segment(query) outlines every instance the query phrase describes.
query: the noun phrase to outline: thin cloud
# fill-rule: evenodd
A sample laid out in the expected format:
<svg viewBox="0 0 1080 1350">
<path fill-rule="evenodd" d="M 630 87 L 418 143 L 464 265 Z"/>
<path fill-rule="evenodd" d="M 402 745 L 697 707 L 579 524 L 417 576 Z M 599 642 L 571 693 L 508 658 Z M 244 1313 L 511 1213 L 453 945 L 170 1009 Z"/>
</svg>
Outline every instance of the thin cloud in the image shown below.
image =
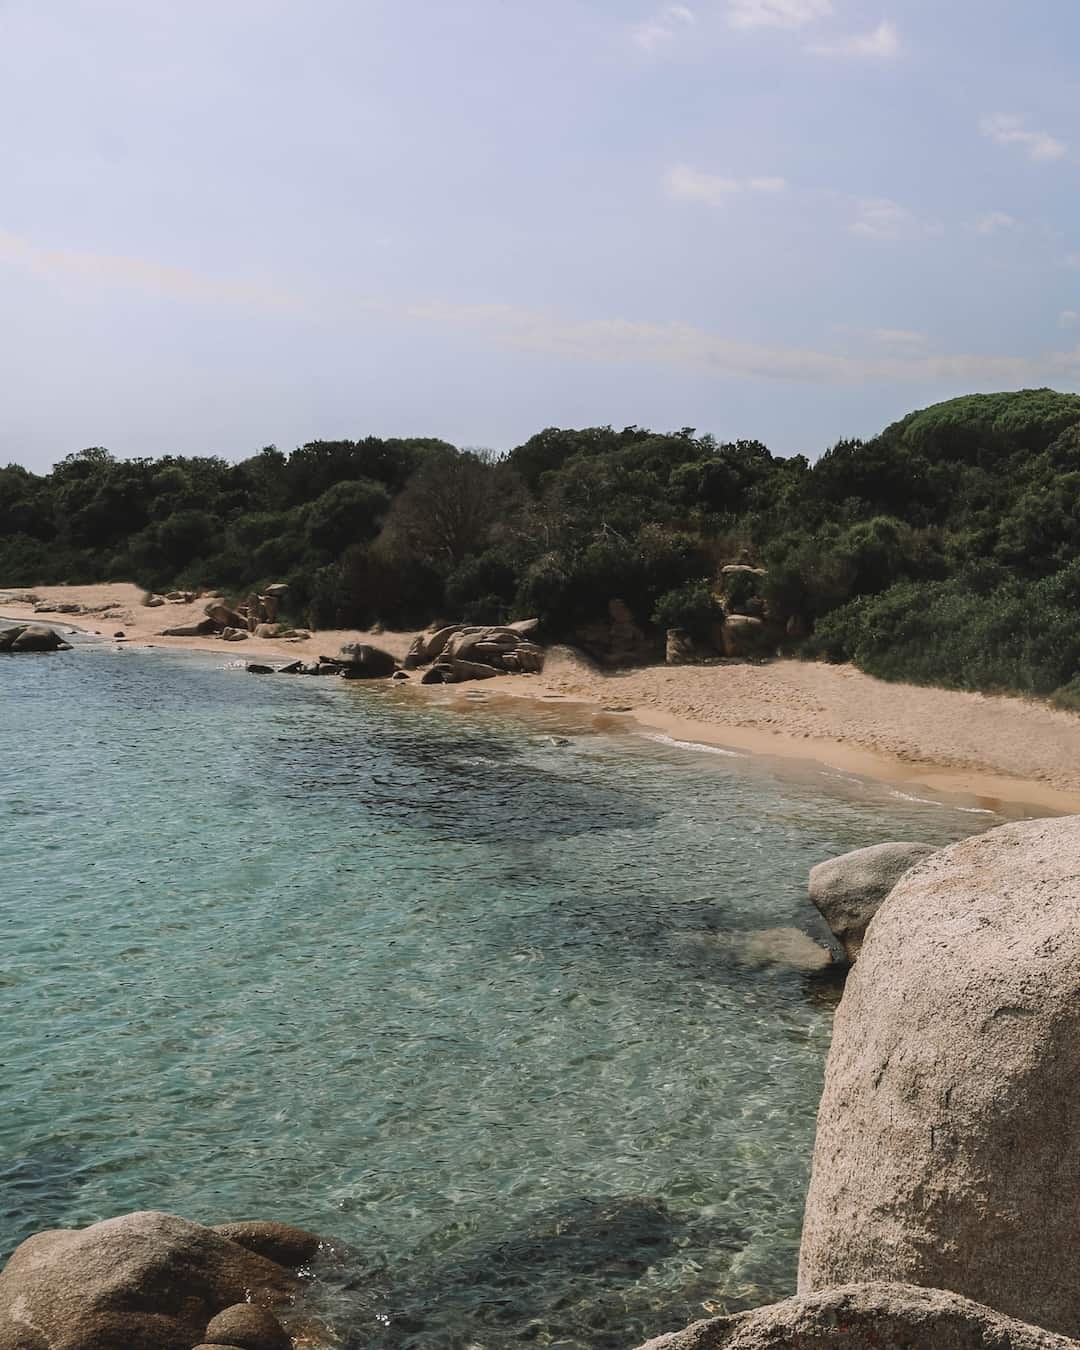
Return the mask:
<svg viewBox="0 0 1080 1350">
<path fill-rule="evenodd" d="M 893 328 L 878 328 L 871 331 L 870 335 L 873 341 L 883 346 L 904 348 L 908 349 L 925 347 L 929 339 L 926 333 L 918 331 Z"/>
<path fill-rule="evenodd" d="M 818 19 L 830 16 L 833 11 L 832 0 L 728 0 L 727 21 L 732 28 L 745 30 L 757 28 L 798 29 Z"/>
<path fill-rule="evenodd" d="M 0 230 L 0 261 L 23 266 L 35 274 L 53 278 L 72 278 L 101 285 L 119 285 L 164 297 L 186 301 L 220 301 L 276 309 L 295 309 L 302 305 L 298 297 L 273 287 L 238 279 L 215 278 L 181 267 L 123 255 L 110 255 L 81 250 L 44 248 L 25 238 Z"/>
<path fill-rule="evenodd" d="M 827 57 L 889 60 L 901 54 L 902 46 L 898 30 L 892 22 L 884 20 L 873 30 L 866 33 L 848 35 L 832 40 L 808 44 L 807 50 L 814 54 Z"/>
<path fill-rule="evenodd" d="M 761 194 L 777 194 L 786 190 L 787 184 L 784 178 L 777 176 L 759 176 L 743 179 L 716 175 L 700 171 L 685 163 L 673 165 L 663 176 L 664 190 L 669 197 L 676 200 L 703 202 L 716 207 L 745 192 Z"/>
<path fill-rule="evenodd" d="M 1068 153 L 1067 144 L 1043 130 L 1032 130 L 1025 127 L 1023 118 L 1014 115 L 997 114 L 983 119 L 980 125 L 982 132 L 997 144 L 1004 147 L 1020 146 L 1030 159 L 1037 162 L 1049 162 L 1059 160 Z"/>
<path fill-rule="evenodd" d="M 980 235 L 991 236 L 1006 231 L 1013 230 L 1019 228 L 1019 223 L 1013 216 L 1001 211 L 992 211 L 982 215 L 976 219 L 971 228 Z"/>
<path fill-rule="evenodd" d="M 631 40 L 643 51 L 650 53 L 675 38 L 679 29 L 693 25 L 695 21 L 695 14 L 689 7 L 679 4 L 673 4 L 665 7 L 652 19 L 638 25 L 631 30 Z"/>
<path fill-rule="evenodd" d="M 925 238 L 941 234 L 943 229 L 938 223 L 922 219 L 898 203 L 889 198 L 867 198 L 857 201 L 857 218 L 848 226 L 849 232 L 861 237 L 887 242 Z"/>
</svg>

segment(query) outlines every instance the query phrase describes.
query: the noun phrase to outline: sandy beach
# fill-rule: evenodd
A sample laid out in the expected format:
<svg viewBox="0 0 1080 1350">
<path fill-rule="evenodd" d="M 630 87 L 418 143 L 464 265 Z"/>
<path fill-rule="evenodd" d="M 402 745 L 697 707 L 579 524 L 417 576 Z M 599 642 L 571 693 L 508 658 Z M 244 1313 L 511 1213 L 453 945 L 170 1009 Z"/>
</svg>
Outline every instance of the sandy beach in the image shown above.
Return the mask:
<svg viewBox="0 0 1080 1350">
<path fill-rule="evenodd" d="M 542 676 L 507 676 L 478 685 L 432 686 L 421 691 L 454 703 L 467 693 L 560 701 L 614 711 L 640 729 L 684 741 L 817 762 L 870 778 L 907 784 L 994 809 L 1023 805 L 1051 812 L 1080 812 L 1080 718 L 1035 701 L 885 683 L 849 667 L 785 660 L 761 664 L 725 662 L 704 666 L 658 666 L 603 673 L 556 649 Z M 202 618 L 206 599 L 148 609 L 134 584 L 34 588 L 41 603 L 76 603 L 93 612 L 71 615 L 34 612 L 34 606 L 7 599 L 14 591 L 0 592 L 0 617 L 77 627 L 110 639 L 123 632 L 126 645 L 213 651 L 231 659 L 281 660 L 335 653 L 344 641 L 367 640 L 403 657 L 414 634 L 396 632 L 319 631 L 303 642 L 252 638 L 232 644 L 213 637 L 163 637 L 162 628 L 191 624 Z"/>
</svg>

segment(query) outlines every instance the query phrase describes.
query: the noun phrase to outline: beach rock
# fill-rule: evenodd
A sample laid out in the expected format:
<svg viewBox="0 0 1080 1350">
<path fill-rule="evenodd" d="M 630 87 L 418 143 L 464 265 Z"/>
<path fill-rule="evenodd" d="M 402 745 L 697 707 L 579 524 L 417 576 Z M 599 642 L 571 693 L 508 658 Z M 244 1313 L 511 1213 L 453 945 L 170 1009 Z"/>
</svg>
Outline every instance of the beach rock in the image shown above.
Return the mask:
<svg viewBox="0 0 1080 1350">
<path fill-rule="evenodd" d="M 284 626 L 275 622 L 258 623 L 254 631 L 255 638 L 273 638 L 281 635 L 285 630 Z"/>
<path fill-rule="evenodd" d="M 85 612 L 84 606 L 77 602 L 50 602 L 46 601 L 34 605 L 34 613 L 77 615 Z"/>
<path fill-rule="evenodd" d="M 213 1317 L 206 1327 L 205 1336 L 210 1343 L 235 1345 L 241 1350 L 292 1350 L 292 1342 L 276 1318 L 265 1309 L 245 1303 L 239 1303 L 225 1309 Z"/>
<path fill-rule="evenodd" d="M 666 641 L 665 660 L 667 665 L 675 665 L 691 663 L 695 660 L 696 655 L 692 638 L 683 628 L 671 628 L 666 631 Z"/>
<path fill-rule="evenodd" d="M 426 670 L 422 676 L 420 682 L 423 685 L 439 684 L 448 682 L 447 677 L 453 678 L 449 666 L 445 666 L 435 665 Z"/>
<path fill-rule="evenodd" d="M 204 613 L 219 629 L 246 629 L 248 625 L 245 615 L 220 601 L 215 600 L 210 602 L 205 606 Z"/>
<path fill-rule="evenodd" d="M 297 1286 L 295 1277 L 281 1265 L 265 1259 L 205 1227 L 166 1213 L 144 1211 L 101 1222 L 81 1230 L 53 1230 L 33 1236 L 18 1247 L 0 1275 L 0 1345 L 6 1350 L 176 1350 L 185 1350 L 204 1337 L 207 1322 L 220 1310 L 250 1298 L 260 1304 L 286 1301 Z"/>
<path fill-rule="evenodd" d="M 837 1013 L 820 1109 L 800 1257 L 801 1294 L 845 1282 L 887 1278 L 954 1291 L 1063 1334 L 1080 1337 L 1080 1131 L 1075 1127 L 1080 1108 L 1080 815 L 1010 824 L 937 852 L 903 875 L 872 922 Z"/>
<path fill-rule="evenodd" d="M 246 640 L 252 635 L 245 628 L 237 628 L 227 627 L 220 632 L 221 640 L 232 642 Z"/>
<path fill-rule="evenodd" d="M 14 653 L 39 652 L 51 652 L 61 650 L 70 650 L 70 646 L 52 628 L 42 625 L 26 625 L 17 629 L 8 649 Z"/>
<path fill-rule="evenodd" d="M 293 674 L 298 674 L 305 673 L 305 664 L 300 660 L 296 660 L 278 668 L 278 673 Z"/>
<path fill-rule="evenodd" d="M 162 607 L 166 602 L 165 596 L 157 594 L 149 594 L 143 598 L 142 604 L 146 607 Z"/>
<path fill-rule="evenodd" d="M 258 675 L 274 674 L 275 671 L 273 667 L 261 664 L 248 662 L 245 668 L 247 673 Z"/>
<path fill-rule="evenodd" d="M 828 860 L 813 867 L 809 877 L 809 897 L 843 947 L 849 961 L 854 962 L 861 947 L 867 925 L 903 874 L 937 850 L 931 845 L 919 843 L 886 843 L 855 850 Z"/>
<path fill-rule="evenodd" d="M 750 1312 L 696 1322 L 684 1330 L 649 1340 L 638 1350 L 1078 1350 L 1078 1342 L 1001 1314 L 992 1308 L 950 1292 L 898 1283 L 871 1282 L 843 1286 L 773 1304 Z"/>
<path fill-rule="evenodd" d="M 743 615 L 728 615 L 723 623 L 720 634 L 720 641 L 723 654 L 728 657 L 744 657 L 765 655 L 776 649 L 774 644 L 770 644 L 770 633 L 762 618 Z"/>
<path fill-rule="evenodd" d="M 212 1226 L 214 1232 L 258 1255 L 282 1265 L 293 1268 L 303 1265 L 315 1255 L 320 1245 L 321 1239 L 310 1231 L 282 1223 L 269 1221 L 239 1221 Z"/>
<path fill-rule="evenodd" d="M 386 678 L 392 675 L 397 668 L 397 661 L 390 653 L 369 644 L 353 643 L 342 646 L 340 657 L 340 672 L 344 678 L 353 679 Z"/>
<path fill-rule="evenodd" d="M 188 603 L 192 603 L 196 598 L 195 592 L 191 591 L 185 591 L 176 590 L 166 593 L 164 599 L 169 602 L 175 604 Z"/>
<path fill-rule="evenodd" d="M 408 672 L 404 670 L 397 670 L 391 678 L 395 681 L 407 681 L 411 678 Z"/>
<path fill-rule="evenodd" d="M 162 631 L 160 635 L 185 637 L 192 636 L 209 636 L 214 634 L 218 631 L 218 627 L 214 620 L 207 618 L 194 624 L 176 626 Z"/>
</svg>

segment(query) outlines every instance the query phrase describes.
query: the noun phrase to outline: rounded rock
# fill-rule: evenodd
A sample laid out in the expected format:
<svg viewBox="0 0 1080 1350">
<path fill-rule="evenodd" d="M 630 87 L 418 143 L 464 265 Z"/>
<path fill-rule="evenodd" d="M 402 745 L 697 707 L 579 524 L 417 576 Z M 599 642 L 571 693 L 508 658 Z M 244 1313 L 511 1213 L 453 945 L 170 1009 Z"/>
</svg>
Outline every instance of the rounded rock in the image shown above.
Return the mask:
<svg viewBox="0 0 1080 1350">
<path fill-rule="evenodd" d="M 237 1346 L 239 1350 L 292 1350 L 291 1339 L 274 1316 L 265 1309 L 249 1304 L 237 1304 L 223 1310 L 211 1319 L 206 1328 L 205 1337 L 208 1344 Z"/>
</svg>

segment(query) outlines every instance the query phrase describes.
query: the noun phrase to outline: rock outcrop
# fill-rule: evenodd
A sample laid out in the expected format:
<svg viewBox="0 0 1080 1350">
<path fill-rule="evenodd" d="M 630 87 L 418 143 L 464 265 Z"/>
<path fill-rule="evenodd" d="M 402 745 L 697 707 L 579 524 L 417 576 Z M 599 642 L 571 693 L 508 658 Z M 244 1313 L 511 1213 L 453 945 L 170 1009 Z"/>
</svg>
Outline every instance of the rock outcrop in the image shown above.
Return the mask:
<svg viewBox="0 0 1080 1350">
<path fill-rule="evenodd" d="M 501 673 L 539 673 L 544 665 L 544 649 L 528 637 L 539 625 L 539 620 L 529 619 L 506 625 L 449 625 L 418 635 L 411 646 L 403 664 L 407 671 L 429 665 L 420 683 L 453 683 L 488 678 Z"/>
<path fill-rule="evenodd" d="M 254 1240 L 283 1258 L 309 1249 L 313 1235 L 273 1224 L 276 1236 L 263 1242 L 259 1225 L 228 1225 L 223 1233 L 163 1212 L 145 1211 L 101 1222 L 81 1230 L 51 1230 L 22 1242 L 0 1274 L 0 1345 L 5 1350 L 189 1350 L 196 1342 L 223 1343 L 219 1330 L 258 1330 L 268 1350 L 288 1350 L 290 1339 L 264 1307 L 289 1302 L 298 1288 L 297 1277 L 282 1262 L 252 1249 L 251 1229 L 255 1229 Z M 228 1230 L 249 1230 L 247 1244 L 226 1236 Z M 250 1335 L 234 1343 L 245 1348 L 255 1344 Z M 231 1322 L 218 1321 L 227 1309 L 233 1314 Z"/>
<path fill-rule="evenodd" d="M 1011 824 L 937 852 L 903 875 L 874 919 L 838 1010 L 820 1111 L 801 1250 L 799 1288 L 803 1295 L 845 1282 L 887 1279 L 954 1291 L 1051 1330 L 1080 1338 L 1080 1128 L 1080 816 Z"/>
<path fill-rule="evenodd" d="M 53 629 L 43 625 L 16 625 L 0 629 L 0 653 L 9 653 L 14 654 L 65 651 L 71 650 L 71 645 L 63 640 Z"/>
<path fill-rule="evenodd" d="M 1080 1343 L 1003 1315 L 990 1308 L 947 1291 L 888 1283 L 864 1283 L 829 1289 L 741 1314 L 700 1321 L 682 1331 L 652 1339 L 639 1350 L 894 1350 L 1022 1350 L 1080 1350 Z"/>
<path fill-rule="evenodd" d="M 933 846 L 919 843 L 884 843 L 849 852 L 821 863 L 811 869 L 809 880 L 809 898 L 820 912 L 852 963 L 857 958 L 867 926 L 902 875 L 937 850 Z"/>
</svg>

